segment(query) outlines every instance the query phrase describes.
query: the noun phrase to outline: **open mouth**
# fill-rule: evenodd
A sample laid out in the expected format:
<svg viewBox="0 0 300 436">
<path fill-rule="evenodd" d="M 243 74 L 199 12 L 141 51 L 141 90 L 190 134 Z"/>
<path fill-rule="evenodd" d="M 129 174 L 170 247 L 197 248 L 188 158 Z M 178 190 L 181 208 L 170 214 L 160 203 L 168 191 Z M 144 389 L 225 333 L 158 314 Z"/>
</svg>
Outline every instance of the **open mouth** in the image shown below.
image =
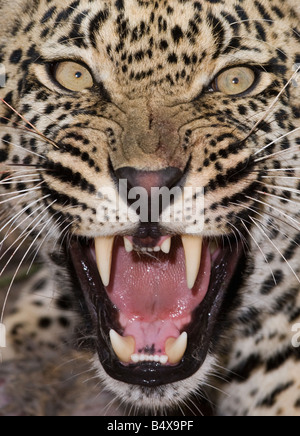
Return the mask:
<svg viewBox="0 0 300 436">
<path fill-rule="evenodd" d="M 85 298 L 97 336 L 96 346 L 102 366 L 111 377 L 126 383 L 151 387 L 174 382 L 190 377 L 201 367 L 209 351 L 224 303 L 227 291 L 236 273 L 240 273 L 238 267 L 243 251 L 241 241 L 229 244 L 217 243 L 213 239 L 190 236 L 166 236 L 154 238 L 118 237 L 97 238 L 93 241 L 85 242 L 74 239 L 71 246 L 71 257 L 75 274 Z"/>
</svg>

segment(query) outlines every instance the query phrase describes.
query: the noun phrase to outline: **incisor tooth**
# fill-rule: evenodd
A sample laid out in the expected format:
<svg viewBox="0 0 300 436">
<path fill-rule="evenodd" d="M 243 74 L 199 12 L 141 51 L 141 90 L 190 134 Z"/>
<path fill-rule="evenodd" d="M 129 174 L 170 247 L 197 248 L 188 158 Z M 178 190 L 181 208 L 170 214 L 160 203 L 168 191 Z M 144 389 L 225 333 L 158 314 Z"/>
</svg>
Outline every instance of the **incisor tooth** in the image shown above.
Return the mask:
<svg viewBox="0 0 300 436">
<path fill-rule="evenodd" d="M 138 354 L 134 354 L 131 356 L 131 360 L 135 363 L 138 363 L 140 360 L 140 358 Z"/>
<path fill-rule="evenodd" d="M 118 334 L 115 330 L 111 329 L 109 335 L 110 333 L 110 338 L 113 349 L 115 353 L 121 362 L 125 363 L 129 363 L 133 354 L 135 350 L 135 339 L 131 336 L 123 337 Z"/>
<path fill-rule="evenodd" d="M 113 249 L 114 241 L 114 237 L 99 237 L 95 239 L 95 248 L 97 264 L 100 275 L 104 286 L 108 286 L 110 282 L 111 269 Z"/>
<path fill-rule="evenodd" d="M 185 253 L 186 267 L 187 285 L 189 289 L 193 289 L 198 275 L 201 263 L 202 248 L 203 240 L 203 236 L 182 236 L 182 241 Z"/>
<path fill-rule="evenodd" d="M 176 364 L 180 362 L 184 355 L 187 347 L 187 340 L 188 336 L 186 332 L 183 332 L 177 339 L 173 338 L 168 338 L 165 344 L 165 352 L 168 357 L 168 361 L 172 364 Z"/>
<path fill-rule="evenodd" d="M 167 355 L 164 355 L 160 356 L 159 362 L 164 365 L 169 361 L 167 360 L 169 360 Z"/>
<path fill-rule="evenodd" d="M 126 252 L 128 253 L 132 252 L 134 247 L 133 246 L 133 245 L 130 240 L 125 237 L 124 238 L 124 244 Z"/>
<path fill-rule="evenodd" d="M 165 240 L 161 246 L 161 251 L 163 251 L 163 253 L 168 254 L 170 253 L 172 239 L 170 236 L 169 238 Z"/>
</svg>

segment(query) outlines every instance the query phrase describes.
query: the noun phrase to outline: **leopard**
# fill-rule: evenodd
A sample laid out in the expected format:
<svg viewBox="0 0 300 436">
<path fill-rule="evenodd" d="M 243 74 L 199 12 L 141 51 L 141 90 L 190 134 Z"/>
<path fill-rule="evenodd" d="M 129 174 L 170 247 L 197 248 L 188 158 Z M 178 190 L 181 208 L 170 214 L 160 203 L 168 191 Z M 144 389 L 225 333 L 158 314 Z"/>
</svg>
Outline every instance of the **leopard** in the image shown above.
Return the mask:
<svg viewBox="0 0 300 436">
<path fill-rule="evenodd" d="M 87 0 L 0 0 L 0 188 L 1 274 L 21 252 L 10 286 L 2 289 L 1 341 L 0 392 L 2 414 L 13 414 L 13 403 L 18 404 L 18 414 L 51 414 L 57 397 L 68 402 L 80 398 L 76 407 L 86 411 L 84 400 L 99 415 L 106 413 L 115 400 L 119 405 L 113 413 L 167 415 L 177 408 L 181 413 L 220 416 L 300 416 L 300 102 L 300 6 L 297 0 Z M 50 384 L 45 362 L 52 365 L 51 375 L 58 386 L 70 376 L 60 369 L 66 356 L 76 386 L 77 360 L 85 363 L 73 395 L 57 394 L 57 390 L 45 389 L 48 407 L 43 409 L 39 393 Z M 13 283 L 25 259 L 42 269 L 19 288 L 15 288 Z M 89 396 L 89 385 L 81 382 L 84 371 L 94 382 L 99 409 Z M 4 263 L 5 241 L 11 239 L 9 260 Z M 19 382 L 11 384 L 14 371 Z M 26 408 L 34 400 L 36 408 Z"/>
</svg>

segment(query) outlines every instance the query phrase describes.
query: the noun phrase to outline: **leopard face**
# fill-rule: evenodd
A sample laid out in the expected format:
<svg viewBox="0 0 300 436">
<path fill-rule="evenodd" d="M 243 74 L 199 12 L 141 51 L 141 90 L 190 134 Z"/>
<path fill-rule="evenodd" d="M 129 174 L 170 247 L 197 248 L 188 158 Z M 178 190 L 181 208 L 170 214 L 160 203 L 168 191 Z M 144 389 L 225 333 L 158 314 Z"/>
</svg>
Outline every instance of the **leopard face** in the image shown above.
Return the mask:
<svg viewBox="0 0 300 436">
<path fill-rule="evenodd" d="M 265 329 L 277 299 L 289 288 L 299 289 L 298 227 L 299 94 L 297 70 L 300 42 L 296 1 L 236 1 L 173 0 L 152 2 L 135 0 L 101 1 L 19 1 L 15 3 L 17 14 L 5 0 L 1 2 L 0 59 L 6 70 L 6 84 L 1 90 L 0 162 L 3 169 L 1 188 L 4 228 L 23 232 L 38 250 L 57 279 L 57 288 L 71 292 L 81 309 L 81 322 L 94 338 L 90 346 L 96 356 L 94 364 L 104 385 L 120 398 L 139 406 L 156 410 L 179 403 L 207 382 L 226 352 L 228 366 L 241 367 L 247 363 L 245 338 L 254 338 Z M 171 193 L 172 200 L 166 207 L 158 193 Z M 233 335 L 241 355 L 230 354 Z M 288 332 L 290 323 L 287 312 L 283 323 Z M 279 349 L 272 345 L 267 353 L 269 357 Z M 152 199 L 159 200 L 154 214 Z M 295 304 L 299 304 L 298 291 L 295 291 Z M 257 345 L 257 355 L 263 352 Z"/>
</svg>

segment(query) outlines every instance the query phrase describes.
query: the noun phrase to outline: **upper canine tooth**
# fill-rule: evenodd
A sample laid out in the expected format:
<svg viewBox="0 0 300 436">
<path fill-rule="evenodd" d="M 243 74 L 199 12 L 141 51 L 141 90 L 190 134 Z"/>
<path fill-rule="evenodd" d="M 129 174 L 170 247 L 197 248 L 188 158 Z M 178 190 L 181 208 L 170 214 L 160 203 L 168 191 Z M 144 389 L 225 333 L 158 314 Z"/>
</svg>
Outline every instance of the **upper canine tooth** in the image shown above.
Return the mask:
<svg viewBox="0 0 300 436">
<path fill-rule="evenodd" d="M 161 251 L 163 251 L 163 253 L 168 254 L 170 253 L 172 238 L 170 237 L 164 241 L 161 246 Z"/>
<path fill-rule="evenodd" d="M 202 248 L 203 240 L 203 236 L 182 236 L 182 240 L 184 251 L 185 251 L 186 267 L 187 285 L 189 289 L 193 289 L 198 275 L 201 263 Z"/>
<path fill-rule="evenodd" d="M 126 363 L 127 363 L 131 362 L 133 353 L 134 355 L 135 347 L 135 341 L 134 337 L 130 336 L 124 337 L 120 336 L 115 330 L 111 329 L 109 334 L 112 346 L 115 353 L 121 362 Z"/>
<path fill-rule="evenodd" d="M 188 336 L 186 332 L 183 332 L 177 339 L 173 338 L 168 338 L 165 344 L 165 352 L 168 357 L 168 361 L 172 364 L 176 364 L 180 362 L 184 355 L 187 347 L 187 342 Z"/>
<path fill-rule="evenodd" d="M 114 241 L 114 237 L 99 237 L 95 239 L 95 248 L 97 264 L 100 275 L 104 286 L 108 286 L 110 282 L 112 259 Z"/>
<path fill-rule="evenodd" d="M 124 238 L 124 244 L 126 252 L 128 253 L 132 252 L 134 247 L 133 246 L 133 245 L 129 239 L 125 237 Z"/>
</svg>

